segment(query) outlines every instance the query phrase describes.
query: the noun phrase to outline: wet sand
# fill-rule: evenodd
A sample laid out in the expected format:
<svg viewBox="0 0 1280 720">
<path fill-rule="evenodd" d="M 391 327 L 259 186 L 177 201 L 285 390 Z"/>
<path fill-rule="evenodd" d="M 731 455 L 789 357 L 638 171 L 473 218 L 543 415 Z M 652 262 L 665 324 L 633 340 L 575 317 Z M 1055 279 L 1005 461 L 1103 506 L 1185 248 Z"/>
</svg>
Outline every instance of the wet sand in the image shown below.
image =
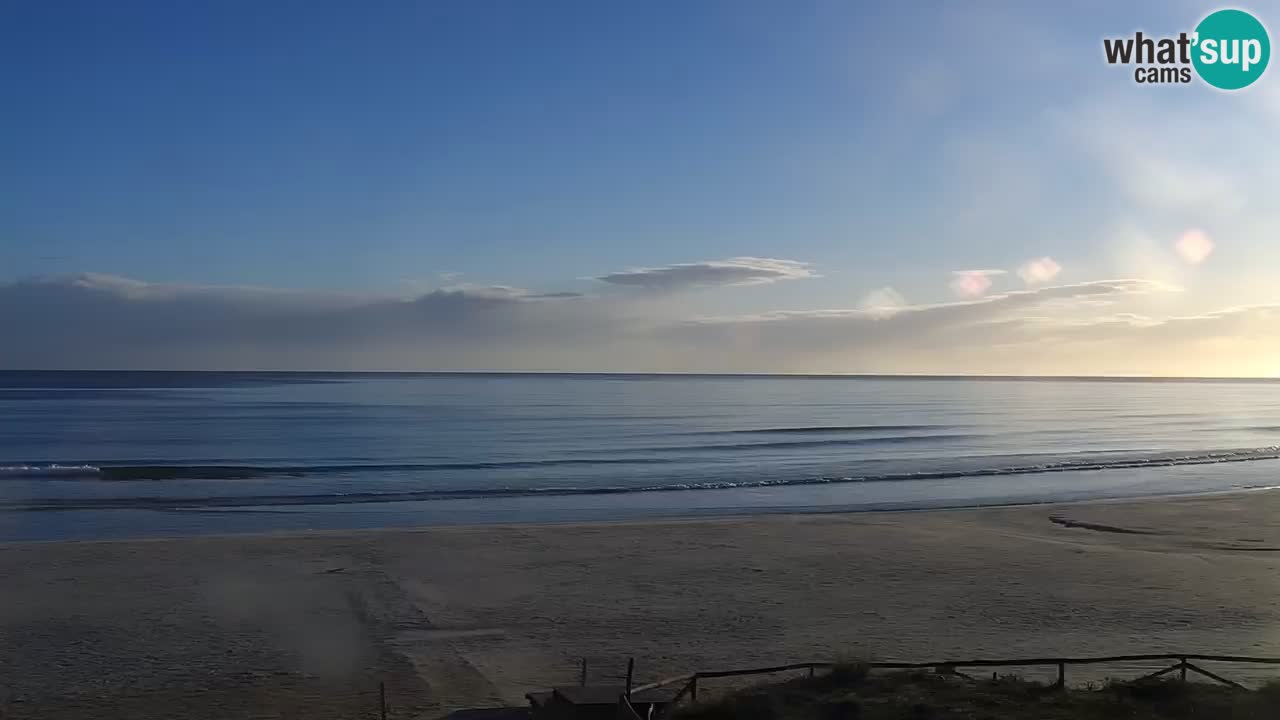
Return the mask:
<svg viewBox="0 0 1280 720">
<path fill-rule="evenodd" d="M 379 682 L 385 682 L 394 717 L 438 717 L 453 709 L 521 702 L 524 691 L 577 680 L 579 658 L 588 657 L 593 680 L 614 680 L 633 654 L 639 681 L 675 672 L 837 657 L 916 660 L 952 657 L 1115 653 L 1174 650 L 1280 656 L 1280 492 L 1259 492 L 1202 498 L 937 512 L 806 515 L 571 525 L 499 526 L 0 546 L 0 718 L 172 717 L 373 717 Z"/>
</svg>

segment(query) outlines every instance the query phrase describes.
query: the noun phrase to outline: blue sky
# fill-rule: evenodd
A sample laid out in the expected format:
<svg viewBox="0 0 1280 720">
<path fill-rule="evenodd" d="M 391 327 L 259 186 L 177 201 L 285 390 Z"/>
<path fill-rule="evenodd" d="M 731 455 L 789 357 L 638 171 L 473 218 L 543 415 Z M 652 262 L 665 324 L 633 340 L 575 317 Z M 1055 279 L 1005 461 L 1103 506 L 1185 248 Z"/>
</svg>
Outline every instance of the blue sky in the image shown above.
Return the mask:
<svg viewBox="0 0 1280 720">
<path fill-rule="evenodd" d="M 1278 211 L 1264 187 L 1277 174 L 1271 145 L 1280 112 L 1274 76 L 1234 95 L 1196 86 L 1140 87 L 1127 69 L 1102 63 L 1101 37 L 1188 30 L 1216 4 L 1166 3 L 802 3 L 45 2 L 6 6 L 0 41 L 0 283 L 50 282 L 88 273 L 177 288 L 244 287 L 402 297 L 503 286 L 535 293 L 572 292 L 623 302 L 599 277 L 632 269 L 761 257 L 807 263 L 805 277 L 759 278 L 644 302 L 673 319 L 865 308 L 869 297 L 890 297 L 907 308 L 955 301 L 954 271 L 998 268 L 988 293 L 1029 290 L 1015 270 L 1036 258 L 1051 257 L 1059 271 L 1037 285 L 1140 278 L 1178 288 L 1142 316 L 1157 321 L 1273 302 L 1269 261 L 1280 259 Z M 1173 247 L 1190 230 L 1213 239 L 1213 257 L 1189 268 Z M 1275 5 L 1254 4 L 1264 23 L 1280 14 Z"/>
</svg>

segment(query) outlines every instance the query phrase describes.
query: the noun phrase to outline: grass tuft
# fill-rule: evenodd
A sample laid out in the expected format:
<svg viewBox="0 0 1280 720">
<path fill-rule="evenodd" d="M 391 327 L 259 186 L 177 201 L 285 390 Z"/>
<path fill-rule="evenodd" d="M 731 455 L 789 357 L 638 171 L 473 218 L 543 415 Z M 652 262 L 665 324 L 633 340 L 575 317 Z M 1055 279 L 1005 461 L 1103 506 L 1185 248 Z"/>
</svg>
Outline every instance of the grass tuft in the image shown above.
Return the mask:
<svg viewBox="0 0 1280 720">
<path fill-rule="evenodd" d="M 1273 720 L 1280 719 L 1280 682 L 1272 682 L 1254 691 L 1167 678 L 1132 681 L 1111 681 L 1105 684 L 1063 689 L 1009 675 L 988 679 L 972 680 L 925 671 L 874 673 L 864 664 L 844 661 L 828 673 L 754 686 L 711 701 L 681 710 L 679 720 L 1099 720 L 1115 718 L 1142 720 Z"/>
</svg>

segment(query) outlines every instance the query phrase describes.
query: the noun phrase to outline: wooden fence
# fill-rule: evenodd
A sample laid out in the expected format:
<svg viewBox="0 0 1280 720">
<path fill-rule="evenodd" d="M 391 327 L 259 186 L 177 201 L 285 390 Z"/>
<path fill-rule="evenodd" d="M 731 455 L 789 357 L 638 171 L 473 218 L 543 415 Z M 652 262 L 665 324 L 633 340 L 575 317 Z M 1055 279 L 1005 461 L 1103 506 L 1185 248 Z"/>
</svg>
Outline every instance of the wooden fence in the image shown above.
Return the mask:
<svg viewBox="0 0 1280 720">
<path fill-rule="evenodd" d="M 1173 662 L 1168 667 L 1142 676 L 1137 679 L 1149 679 L 1177 672 L 1184 682 L 1189 671 L 1230 686 L 1243 689 L 1241 685 L 1191 662 L 1224 662 L 1246 664 L 1280 665 L 1280 658 L 1267 658 L 1244 656 L 1183 653 L 1179 654 L 1144 654 L 1075 658 L 1038 658 L 953 660 L 929 662 L 877 662 L 857 663 L 862 668 L 890 670 L 931 669 L 940 674 L 970 678 L 959 669 L 1006 667 L 1057 667 L 1056 687 L 1065 688 L 1067 666 L 1133 662 Z M 695 672 L 671 677 L 638 686 L 631 686 L 633 661 L 629 661 L 627 686 L 619 702 L 621 716 L 626 720 L 644 720 L 630 703 L 630 696 L 635 693 L 680 685 L 680 689 L 666 707 L 662 715 L 668 716 L 684 698 L 696 703 L 699 680 L 771 674 L 792 671 L 808 671 L 810 678 L 820 670 L 830 671 L 841 664 L 830 662 L 809 662 L 757 668 Z"/>
</svg>

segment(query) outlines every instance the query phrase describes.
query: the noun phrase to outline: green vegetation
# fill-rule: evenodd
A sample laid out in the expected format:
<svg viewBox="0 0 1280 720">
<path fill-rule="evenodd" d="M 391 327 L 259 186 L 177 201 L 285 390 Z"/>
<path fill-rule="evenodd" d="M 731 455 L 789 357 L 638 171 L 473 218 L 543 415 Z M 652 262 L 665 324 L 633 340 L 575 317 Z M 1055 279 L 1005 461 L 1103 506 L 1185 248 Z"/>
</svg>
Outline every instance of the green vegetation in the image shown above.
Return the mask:
<svg viewBox="0 0 1280 720">
<path fill-rule="evenodd" d="M 1273 683 L 1255 691 L 1172 679 L 1109 682 L 1101 686 L 1062 689 L 1012 676 L 974 680 L 922 671 L 873 673 L 853 664 L 823 675 L 752 687 L 717 700 L 689 707 L 676 716 L 681 720 L 1091 720 L 1118 718 L 1141 720 L 1207 719 L 1244 720 L 1280 718 L 1280 683 Z"/>
</svg>

